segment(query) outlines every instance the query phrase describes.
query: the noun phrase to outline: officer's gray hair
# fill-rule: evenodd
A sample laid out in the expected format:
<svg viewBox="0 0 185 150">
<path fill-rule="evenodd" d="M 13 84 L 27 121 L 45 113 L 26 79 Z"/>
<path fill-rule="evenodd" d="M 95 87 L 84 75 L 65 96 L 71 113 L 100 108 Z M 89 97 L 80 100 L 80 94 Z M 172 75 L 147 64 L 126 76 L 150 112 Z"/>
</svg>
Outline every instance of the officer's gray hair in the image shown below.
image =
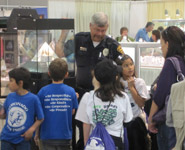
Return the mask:
<svg viewBox="0 0 185 150">
<path fill-rule="evenodd" d="M 104 26 L 108 25 L 108 16 L 103 12 L 97 12 L 92 16 L 91 20 L 91 24 L 95 25 L 93 24 L 95 24 L 100 27 L 104 27 Z"/>
</svg>

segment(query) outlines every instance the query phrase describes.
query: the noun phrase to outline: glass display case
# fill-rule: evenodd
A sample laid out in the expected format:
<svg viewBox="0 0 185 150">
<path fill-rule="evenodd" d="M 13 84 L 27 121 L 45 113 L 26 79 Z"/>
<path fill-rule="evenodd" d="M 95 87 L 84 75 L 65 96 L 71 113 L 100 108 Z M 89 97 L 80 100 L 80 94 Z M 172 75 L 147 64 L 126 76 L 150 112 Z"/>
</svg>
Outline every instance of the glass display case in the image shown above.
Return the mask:
<svg viewBox="0 0 185 150">
<path fill-rule="evenodd" d="M 132 42 L 128 43 L 120 43 L 125 53 L 131 56 L 134 61 L 135 65 L 135 67 L 136 75 L 141 78 L 145 81 L 149 89 L 151 85 L 156 78 L 159 74 L 162 68 L 164 63 L 164 59 L 162 56 L 161 45 L 158 43 L 151 42 L 143 43 L 135 42 Z"/>
<path fill-rule="evenodd" d="M 63 81 L 69 84 L 75 84 L 74 74 L 75 74 L 74 48 L 74 19 L 41 19 L 19 18 L 17 21 L 16 33 L 12 33 L 4 32 L 0 33 L 1 63 L 1 88 L 0 95 L 1 97 L 6 96 L 10 92 L 8 88 L 8 80 L 9 82 L 8 72 L 12 69 L 16 67 L 24 67 L 28 69 L 31 73 L 32 82 L 31 86 L 31 90 L 33 93 L 37 93 L 41 87 L 51 82 L 48 75 L 48 67 L 51 61 L 57 58 L 65 59 L 68 65 L 69 77 Z"/>
<path fill-rule="evenodd" d="M 5 33 L 7 34 L 0 33 L 0 48 L 1 68 L 1 80 L 0 84 L 1 88 L 0 92 L 0 96 L 5 96 L 10 92 L 8 88 L 8 82 L 9 80 L 8 73 L 11 69 L 16 67 L 18 64 L 18 59 L 17 61 L 18 56 L 17 49 L 17 42 L 14 41 L 17 41 L 17 34 L 13 33 Z"/>
<path fill-rule="evenodd" d="M 169 26 L 177 26 L 183 30 L 185 33 L 185 20 L 181 19 L 154 19 L 151 21 L 155 24 L 154 28 L 156 29 L 160 26 L 162 26 L 164 29 Z"/>
</svg>

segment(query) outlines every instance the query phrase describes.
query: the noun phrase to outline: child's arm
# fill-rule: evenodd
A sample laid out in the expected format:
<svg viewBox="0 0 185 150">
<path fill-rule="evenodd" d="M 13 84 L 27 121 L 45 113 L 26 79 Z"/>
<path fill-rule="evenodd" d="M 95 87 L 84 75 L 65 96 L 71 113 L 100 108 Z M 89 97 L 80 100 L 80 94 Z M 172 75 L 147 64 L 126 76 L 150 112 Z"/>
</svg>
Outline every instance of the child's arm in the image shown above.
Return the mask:
<svg viewBox="0 0 185 150">
<path fill-rule="evenodd" d="M 72 115 L 76 114 L 75 113 L 75 109 L 72 109 Z"/>
<path fill-rule="evenodd" d="M 128 84 L 128 87 L 130 91 L 132 96 L 136 103 L 140 108 L 144 106 L 145 102 L 145 99 L 140 96 L 137 91 L 135 87 L 134 81 L 135 82 L 133 77 L 132 77 L 127 80 Z"/>
<path fill-rule="evenodd" d="M 0 110 L 0 119 L 5 119 L 6 117 L 5 110 L 3 106 Z"/>
<path fill-rule="evenodd" d="M 84 140 L 84 144 L 85 146 L 89 137 L 91 126 L 90 124 L 83 123 L 83 130 Z"/>
<path fill-rule="evenodd" d="M 21 136 L 25 138 L 25 140 L 30 140 L 32 137 L 34 132 L 40 125 L 43 121 L 45 119 L 40 119 L 42 120 L 36 120 L 34 124 L 23 134 Z"/>
<path fill-rule="evenodd" d="M 39 126 L 36 130 L 34 140 L 36 145 L 39 146 L 39 135 L 40 137 L 39 132 L 40 128 Z"/>
<path fill-rule="evenodd" d="M 77 100 L 79 97 L 79 93 L 77 91 L 76 94 Z"/>
</svg>

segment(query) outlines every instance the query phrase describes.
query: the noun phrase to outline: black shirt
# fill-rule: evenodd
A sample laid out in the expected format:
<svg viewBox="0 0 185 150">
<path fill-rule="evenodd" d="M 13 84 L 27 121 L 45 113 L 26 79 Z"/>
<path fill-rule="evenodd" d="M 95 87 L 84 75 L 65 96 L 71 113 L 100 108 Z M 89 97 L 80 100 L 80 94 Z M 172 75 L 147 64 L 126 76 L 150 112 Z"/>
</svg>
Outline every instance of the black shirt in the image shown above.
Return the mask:
<svg viewBox="0 0 185 150">
<path fill-rule="evenodd" d="M 123 54 L 123 51 L 121 47 L 118 42 L 111 38 L 107 36 L 95 47 L 93 45 L 93 41 L 92 43 L 90 32 L 81 32 L 75 35 L 75 57 L 77 65 L 77 71 L 76 80 L 77 86 L 78 86 L 85 89 L 93 89 L 92 82 L 92 78 L 91 71 L 94 69 L 95 65 L 105 57 L 110 59 L 114 60 L 119 57 L 118 56 Z"/>
</svg>

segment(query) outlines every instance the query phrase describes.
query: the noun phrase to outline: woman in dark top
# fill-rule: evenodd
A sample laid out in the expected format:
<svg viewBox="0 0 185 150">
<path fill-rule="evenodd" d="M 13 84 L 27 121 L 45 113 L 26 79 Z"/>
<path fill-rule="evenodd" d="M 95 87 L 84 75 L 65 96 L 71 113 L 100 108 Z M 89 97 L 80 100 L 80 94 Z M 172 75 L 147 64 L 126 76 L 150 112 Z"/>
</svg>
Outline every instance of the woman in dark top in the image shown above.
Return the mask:
<svg viewBox="0 0 185 150">
<path fill-rule="evenodd" d="M 166 58 L 170 57 L 174 57 L 174 56 L 178 58 L 182 72 L 185 76 L 185 36 L 182 30 L 179 28 L 175 26 L 170 26 L 162 32 L 161 37 L 161 46 L 163 57 L 165 58 L 165 62 L 158 80 L 156 92 L 155 92 L 149 117 L 148 119 L 149 123 L 149 130 L 154 133 L 157 133 L 157 139 L 159 150 L 170 150 L 174 147 L 176 143 L 176 139 L 175 132 L 174 128 L 166 126 L 165 122 L 159 125 L 154 122 L 152 122 L 152 118 L 155 113 L 159 110 L 163 108 L 165 104 L 165 100 L 166 96 L 170 94 L 171 85 L 177 82 L 177 73 L 171 61 Z"/>
</svg>

